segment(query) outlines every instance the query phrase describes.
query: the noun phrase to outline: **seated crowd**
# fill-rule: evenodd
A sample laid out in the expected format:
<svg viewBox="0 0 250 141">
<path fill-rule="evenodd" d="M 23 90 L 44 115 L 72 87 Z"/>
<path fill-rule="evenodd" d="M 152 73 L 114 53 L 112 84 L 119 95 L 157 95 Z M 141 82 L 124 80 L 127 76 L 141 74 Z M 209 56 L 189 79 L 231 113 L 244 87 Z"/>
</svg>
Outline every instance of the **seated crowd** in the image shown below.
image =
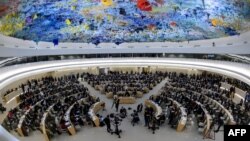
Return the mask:
<svg viewBox="0 0 250 141">
<path fill-rule="evenodd" d="M 246 98 L 250 95 L 248 92 L 245 100 L 241 100 L 240 103 L 235 103 L 234 99 L 235 87 L 241 88 L 249 92 L 249 86 L 236 80 L 215 74 L 206 73 L 191 75 L 181 73 L 169 72 L 158 72 L 152 73 L 144 72 L 140 73 L 134 72 L 129 73 L 113 72 L 111 71 L 106 74 L 102 74 L 96 75 L 87 73 L 80 74 L 85 81 L 95 87 L 100 86 L 104 93 L 112 92 L 114 97 L 137 97 L 138 91 L 145 93 L 144 89 L 151 89 L 165 78 L 168 77 L 168 81 L 158 95 L 152 95 L 149 99 L 159 105 L 164 111 L 160 115 L 156 116 L 153 107 L 144 106 L 144 119 L 145 125 L 155 133 L 155 130 L 165 123 L 168 118 L 168 123 L 172 128 L 176 128 L 183 115 L 181 107 L 185 109 L 187 118 L 192 117 L 193 113 L 197 121 L 198 128 L 203 130 L 213 128 L 217 125 L 216 133 L 225 124 L 249 125 L 250 121 L 250 99 Z M 41 79 L 28 81 L 26 84 L 21 84 L 19 88 L 9 90 L 6 94 L 10 93 L 17 89 L 21 89 L 23 93 L 19 95 L 20 103 L 16 108 L 10 110 L 4 120 L 2 125 L 9 131 L 21 128 L 24 136 L 28 136 L 31 131 L 36 130 L 44 132 L 41 128 L 42 121 L 45 120 L 44 125 L 50 139 L 57 134 L 65 132 L 72 134 L 66 129 L 70 126 L 69 122 L 75 126 L 95 125 L 88 112 L 92 105 L 100 100 L 89 95 L 89 90 L 78 81 L 79 74 L 56 78 L 50 77 L 45 77 Z M 131 122 L 133 126 L 140 121 L 139 114 L 142 112 L 143 104 L 139 104 L 136 110 L 133 110 Z M 105 118 L 99 115 L 96 116 L 100 118 L 101 125 L 107 124 L 107 132 L 113 132 L 110 127 L 110 119 L 109 115 Z M 122 106 L 119 115 L 122 119 L 127 117 L 127 110 Z M 221 82 L 225 82 L 233 86 L 228 90 L 221 89 Z M 115 105 L 117 113 L 119 108 L 119 98 L 117 103 L 114 99 L 113 105 Z M 211 125 L 205 126 L 209 117 L 211 116 Z M 0 113 L 7 110 L 0 104 Z M 229 118 L 231 114 L 233 119 Z"/>
<path fill-rule="evenodd" d="M 116 71 L 112 72 L 113 71 L 110 71 L 106 74 L 101 74 L 97 75 L 86 73 L 84 76 L 85 81 L 86 81 L 94 87 L 98 85 L 102 86 L 104 93 L 107 93 L 112 92 L 114 97 L 116 94 L 117 96 L 128 97 L 133 96 L 131 97 L 136 97 L 138 91 L 139 92 L 145 93 L 149 91 L 148 90 L 153 88 L 156 84 L 161 82 L 165 77 L 166 74 L 162 72 L 149 73 L 145 72 L 140 73 L 136 72 L 127 73 L 129 72 L 124 73 Z"/>
<path fill-rule="evenodd" d="M 211 123 L 210 128 L 213 128 L 214 125 L 217 125 L 217 129 L 215 130 L 217 133 L 224 124 L 231 124 L 248 125 L 250 122 L 250 114 L 249 107 L 250 101 L 248 100 L 243 101 L 242 99 L 240 103 L 235 103 L 233 100 L 233 94 L 235 89 L 233 86 L 229 91 L 220 89 L 220 85 L 224 78 L 217 75 L 210 74 L 204 73 L 200 75 L 189 75 L 180 73 L 180 74 L 170 72 L 168 75 L 169 81 L 163 89 L 160 95 L 152 96 L 149 98 L 158 104 L 163 108 L 161 109 L 167 109 L 167 115 L 169 124 L 171 124 L 171 127 L 176 127 L 181 117 L 181 112 L 179 108 L 172 103 L 174 102 L 169 99 L 175 100 L 181 104 L 181 106 L 185 107 L 188 118 L 192 114 L 196 114 L 197 124 L 199 129 L 203 129 L 204 125 L 206 119 L 205 114 L 211 115 Z M 236 122 L 234 123 L 230 123 L 228 114 L 224 110 L 228 110 L 233 118 L 231 122 Z M 214 100 L 221 104 L 223 108 L 221 108 L 217 105 L 210 102 L 210 101 Z M 146 115 L 148 110 L 145 110 Z M 206 110 L 209 113 L 205 113 Z M 203 109 L 203 104 L 205 109 Z M 199 106 L 199 102 L 201 103 Z"/>
<path fill-rule="evenodd" d="M 28 136 L 31 130 L 41 130 L 41 122 L 43 115 L 50 106 L 54 104 L 51 111 L 53 111 L 52 114 L 50 113 L 45 126 L 48 133 L 56 133 L 53 131 L 58 131 L 59 134 L 68 126 L 64 118 L 63 119 L 64 115 L 67 110 L 72 104 L 77 103 L 74 107 L 77 106 L 82 106 L 80 112 L 77 112 L 78 108 L 73 108 L 71 115 L 75 115 L 71 119 L 74 123 L 79 122 L 79 124 L 83 125 L 79 119 L 81 117 L 86 116 L 91 105 L 96 102 L 96 99 L 89 95 L 88 89 L 79 83 L 78 79 L 79 75 L 68 75 L 70 76 L 59 77 L 61 78 L 46 77 L 39 80 L 34 80 L 30 81 L 26 84 L 22 84 L 23 86 L 23 92 L 20 96 L 20 101 L 19 105 L 15 108 L 10 110 L 7 115 L 2 124 L 8 131 L 14 130 L 17 131 L 17 128 L 21 128 L 24 136 Z M 85 103 L 81 104 L 77 101 L 83 98 L 86 98 Z M 53 126 L 55 122 L 57 126 Z M 87 118 L 90 119 L 90 117 Z"/>
<path fill-rule="evenodd" d="M 243 103 L 242 99 L 241 102 L 236 104 L 233 100 L 234 96 L 234 91 L 229 91 L 221 89 L 220 88 L 220 78 L 212 75 L 214 74 L 208 74 L 204 73 L 200 75 L 193 75 L 189 76 L 185 74 L 181 74 L 177 76 L 178 75 L 174 74 L 173 73 L 174 77 L 171 77 L 170 84 L 174 87 L 181 88 L 185 90 L 189 93 L 196 92 L 201 93 L 217 101 L 221 104 L 232 113 L 234 117 L 236 122 L 240 123 L 241 119 L 238 116 L 242 114 L 246 116 L 249 115 L 250 111 L 250 102 L 247 98 Z"/>
<path fill-rule="evenodd" d="M 67 132 L 68 134 L 72 134 L 67 129 L 70 125 L 70 123 L 74 125 L 74 127 L 78 126 L 81 127 L 88 124 L 93 124 L 93 122 L 91 118 L 88 113 L 90 108 L 96 101 L 98 100 L 87 94 L 78 94 L 76 97 L 74 96 L 67 97 L 64 99 L 59 100 L 52 108 L 49 113 L 47 118 L 46 119 L 45 124 L 47 135 L 51 138 L 57 134 L 62 134 L 60 133 Z M 73 107 L 68 115 L 66 115 L 68 110 L 71 105 L 73 105 Z M 69 116 L 69 120 L 65 117 Z M 85 99 L 82 102 L 81 99 Z"/>
</svg>

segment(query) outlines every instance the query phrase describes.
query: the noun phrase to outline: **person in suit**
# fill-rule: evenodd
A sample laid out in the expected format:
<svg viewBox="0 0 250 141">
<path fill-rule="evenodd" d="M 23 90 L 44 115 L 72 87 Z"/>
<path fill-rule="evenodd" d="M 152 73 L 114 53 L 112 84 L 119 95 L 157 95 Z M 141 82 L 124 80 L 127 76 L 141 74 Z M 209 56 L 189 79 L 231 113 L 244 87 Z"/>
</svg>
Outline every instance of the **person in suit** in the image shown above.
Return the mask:
<svg viewBox="0 0 250 141">
<path fill-rule="evenodd" d="M 171 124 L 173 120 L 175 115 L 174 116 L 175 112 L 176 111 L 172 108 L 174 107 L 171 107 L 169 116 L 169 120 L 168 124 Z"/>
<path fill-rule="evenodd" d="M 111 108 L 111 110 L 114 106 L 117 100 L 117 97 L 115 95 L 113 101 Z"/>
<path fill-rule="evenodd" d="M 143 106 L 143 104 L 141 102 L 137 107 L 137 111 L 138 113 L 142 112 Z"/>
<path fill-rule="evenodd" d="M 144 114 L 145 127 L 149 127 L 149 123 L 150 117 L 149 108 L 146 108 Z"/>
<path fill-rule="evenodd" d="M 0 110 L 2 113 L 6 111 L 6 109 L 2 104 L 1 102 L 0 105 Z"/>
<path fill-rule="evenodd" d="M 120 100 L 118 97 L 115 104 L 116 112 L 118 112 L 119 108 Z"/>
<path fill-rule="evenodd" d="M 224 122 L 222 114 L 220 114 L 220 116 L 218 118 L 218 125 L 217 130 L 215 130 L 216 133 L 219 132 L 219 131 L 222 125 L 223 127 L 224 123 Z"/>
<path fill-rule="evenodd" d="M 110 133 L 112 131 L 111 126 L 110 116 L 108 114 L 104 120 L 104 124 L 105 123 L 107 128 L 107 132 Z"/>
</svg>

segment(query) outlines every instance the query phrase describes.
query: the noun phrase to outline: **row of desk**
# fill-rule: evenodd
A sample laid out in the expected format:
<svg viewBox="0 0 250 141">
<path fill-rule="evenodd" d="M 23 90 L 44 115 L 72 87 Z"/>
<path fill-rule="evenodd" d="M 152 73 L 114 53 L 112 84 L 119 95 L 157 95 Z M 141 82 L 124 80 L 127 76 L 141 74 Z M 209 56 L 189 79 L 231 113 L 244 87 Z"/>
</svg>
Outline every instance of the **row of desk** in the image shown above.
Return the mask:
<svg viewBox="0 0 250 141">
<path fill-rule="evenodd" d="M 210 104 L 222 110 L 223 112 L 226 116 L 227 117 L 225 125 L 226 124 L 231 125 L 235 125 L 236 123 L 234 120 L 233 115 L 222 105 L 217 101 L 205 95 L 202 96 L 205 96 L 206 99 L 204 100 L 206 100 L 210 103 L 207 104 Z M 199 96 L 201 95 L 203 95 L 197 92 L 192 92 L 195 94 Z"/>
<path fill-rule="evenodd" d="M 8 94 L 4 96 L 2 96 L 3 101 L 6 103 L 18 96 L 22 93 L 22 91 L 19 87 L 17 90 L 15 90 Z"/>
<path fill-rule="evenodd" d="M 145 94 L 141 91 L 136 91 L 136 95 L 135 96 L 136 98 L 140 98 L 144 96 L 142 95 Z M 106 92 L 105 94 L 107 98 L 112 99 L 114 96 L 113 92 Z M 124 97 L 120 95 L 125 95 L 125 91 L 119 91 L 119 93 L 118 91 L 116 95 L 120 97 Z M 133 93 L 132 91 L 128 91 L 128 92 L 131 96 Z"/>
<path fill-rule="evenodd" d="M 76 134 L 76 130 L 74 125 L 71 121 L 70 116 L 72 110 L 76 103 L 75 103 L 71 105 L 67 110 L 64 115 L 64 120 L 66 121 L 65 125 L 66 124 L 68 132 L 71 134 L 69 135 L 75 135 Z M 86 99 L 87 98 L 80 98 L 82 99 L 78 100 L 78 103 L 84 102 Z"/>
<path fill-rule="evenodd" d="M 226 120 L 226 124 L 233 125 L 237 124 L 236 123 L 234 119 L 232 114 L 222 105 L 217 101 L 207 96 L 197 92 L 193 91 L 192 90 L 193 94 L 195 94 L 199 96 L 201 95 L 205 96 L 206 100 L 208 100 L 210 103 L 219 108 L 224 112 L 224 115 L 225 113 L 228 119 Z M 176 88 L 182 91 L 185 91 L 185 88 Z M 175 88 L 174 86 L 173 88 Z"/>
<path fill-rule="evenodd" d="M 90 108 L 88 113 L 94 123 L 96 127 L 99 127 L 100 125 L 100 121 L 99 117 L 96 116 L 96 113 L 105 108 L 105 103 L 103 102 L 97 102 L 90 107 L 92 108 Z"/>
<path fill-rule="evenodd" d="M 181 114 L 181 117 L 178 123 L 177 127 L 176 131 L 177 129 L 177 132 L 179 132 L 183 131 L 186 125 L 187 121 L 187 114 L 185 109 L 180 103 L 175 100 L 171 98 L 168 98 L 169 100 L 173 102 L 173 103 L 179 110 Z"/>
<path fill-rule="evenodd" d="M 201 107 L 201 108 L 205 114 L 206 119 L 205 120 L 205 124 L 202 134 L 203 132 L 203 136 L 204 136 L 208 135 L 209 131 L 210 129 L 211 131 L 210 127 L 211 128 L 212 121 L 212 117 L 209 113 L 204 106 L 204 105 L 197 101 L 195 101 L 196 104 Z"/>
<path fill-rule="evenodd" d="M 68 131 L 71 135 L 75 135 L 76 134 L 76 130 L 74 125 L 71 121 L 70 116 L 72 110 L 76 103 L 75 103 L 71 105 L 67 110 L 64 115 L 64 117 L 63 117 L 66 122 L 67 129 Z M 50 106 L 43 115 L 43 117 L 41 121 L 40 126 L 41 130 L 42 130 L 45 141 L 50 141 L 49 137 L 46 131 L 47 130 L 46 127 L 46 120 L 48 116 L 51 112 L 51 111 L 53 108 L 55 104 L 54 104 Z M 83 102 L 87 99 L 85 98 L 83 98 L 77 101 L 80 103 Z M 77 94 L 72 94 L 75 95 Z"/>
<path fill-rule="evenodd" d="M 103 94 L 105 91 L 106 84 L 105 86 L 105 84 L 95 85 L 94 84 L 90 82 L 90 85 L 96 89 L 97 90 L 101 91 Z M 146 93 L 150 91 L 149 90 L 153 88 L 157 83 L 153 84 L 150 84 L 148 89 L 148 87 L 143 87 L 141 90 Z M 134 91 L 136 89 L 137 91 L 138 87 L 131 87 L 127 86 L 126 90 L 129 91 Z M 107 84 L 110 82 L 105 83 Z M 124 86 L 125 88 L 125 83 Z"/>
<path fill-rule="evenodd" d="M 53 108 L 55 104 L 54 104 L 50 106 L 43 115 L 40 125 L 40 128 L 43 134 L 45 141 L 50 141 L 49 137 L 47 133 L 46 124 L 46 120 L 48 116 Z"/>
<path fill-rule="evenodd" d="M 6 103 L 10 102 L 10 101 L 15 99 L 17 104 L 18 103 L 20 102 L 20 95 L 24 94 L 23 93 L 23 90 L 20 88 L 16 88 L 15 90 L 8 94 L 4 96 L 2 96 L 3 101 Z M 44 83 L 41 81 L 37 83 L 39 84 L 37 85 L 40 85 Z M 25 89 L 26 92 L 28 88 L 28 87 L 26 84 Z M 39 89 L 41 89 L 40 87 Z"/>
<path fill-rule="evenodd" d="M 177 129 L 177 132 L 179 132 L 183 131 L 186 125 L 187 119 L 187 114 L 184 107 L 182 107 L 182 105 L 176 101 L 170 98 L 167 98 L 171 101 L 172 101 L 175 106 L 179 109 L 181 113 L 181 117 L 178 123 L 177 127 L 176 131 Z M 146 99 L 145 104 L 148 107 L 152 107 L 154 109 L 155 113 L 155 116 L 158 120 L 158 116 L 162 114 L 162 112 L 163 112 L 161 107 L 158 104 L 151 100 L 147 100 Z"/>
<path fill-rule="evenodd" d="M 234 120 L 233 115 L 222 105 L 217 101 L 212 99 L 210 99 L 210 102 L 212 100 L 212 102 L 219 106 L 220 110 L 221 108 L 227 116 L 228 117 L 227 124 L 231 125 L 235 125 L 236 123 Z"/>
<path fill-rule="evenodd" d="M 40 123 L 40 128 L 43 133 L 45 140 L 45 141 L 49 141 L 49 140 L 46 130 L 46 124 L 45 126 L 46 119 L 48 116 L 48 115 L 55 104 L 54 104 L 50 106 L 43 115 L 43 116 Z M 20 136 L 24 136 L 23 129 L 23 124 L 25 119 L 27 115 L 30 111 L 30 110 L 35 109 L 33 108 L 40 104 L 43 100 L 41 100 L 39 101 L 33 106 L 28 110 L 25 113 L 20 119 L 18 124 L 17 131 Z M 58 96 L 59 94 L 58 92 L 57 94 L 51 95 L 45 99 L 48 99 L 53 96 Z M 73 94 L 67 97 L 73 96 L 78 94 L 80 93 L 75 93 L 77 94 Z"/>
<path fill-rule="evenodd" d="M 145 100 L 144 104 L 145 104 L 146 107 L 152 107 L 155 113 L 155 116 L 158 120 L 159 114 L 160 116 L 163 112 L 162 109 L 158 104 L 151 100 Z"/>
<path fill-rule="evenodd" d="M 32 110 L 42 102 L 44 100 L 41 100 L 39 101 L 34 105 L 29 108 L 31 109 L 28 109 L 25 113 L 20 119 L 17 127 L 17 131 L 20 136 L 23 137 L 25 136 L 25 134 L 23 130 L 23 125 L 27 115 L 28 115 L 31 110 Z"/>
<path fill-rule="evenodd" d="M 17 128 L 17 131 L 19 135 L 23 137 L 24 136 L 23 129 L 23 124 L 25 119 L 28 114 L 29 114 L 30 110 L 33 110 L 37 105 L 38 107 L 39 103 L 40 105 L 43 100 L 38 101 L 35 105 L 34 104 L 31 108 L 30 106 L 30 109 L 26 111 L 24 115 L 20 118 Z M 53 96 L 58 96 L 59 94 L 58 92 L 57 94 L 48 96 L 46 99 L 48 99 Z"/>
</svg>

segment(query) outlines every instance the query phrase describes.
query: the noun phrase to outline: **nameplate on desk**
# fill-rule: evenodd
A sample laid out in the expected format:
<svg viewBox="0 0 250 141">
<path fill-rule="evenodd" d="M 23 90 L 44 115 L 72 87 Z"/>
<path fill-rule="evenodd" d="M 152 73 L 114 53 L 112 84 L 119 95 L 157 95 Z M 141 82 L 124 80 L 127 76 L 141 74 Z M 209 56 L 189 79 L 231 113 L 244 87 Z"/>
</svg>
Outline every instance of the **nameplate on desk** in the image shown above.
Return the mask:
<svg viewBox="0 0 250 141">
<path fill-rule="evenodd" d="M 225 125 L 224 128 L 224 141 L 230 141 L 235 140 L 244 141 L 248 141 L 250 137 L 250 126 L 248 125 Z"/>
</svg>

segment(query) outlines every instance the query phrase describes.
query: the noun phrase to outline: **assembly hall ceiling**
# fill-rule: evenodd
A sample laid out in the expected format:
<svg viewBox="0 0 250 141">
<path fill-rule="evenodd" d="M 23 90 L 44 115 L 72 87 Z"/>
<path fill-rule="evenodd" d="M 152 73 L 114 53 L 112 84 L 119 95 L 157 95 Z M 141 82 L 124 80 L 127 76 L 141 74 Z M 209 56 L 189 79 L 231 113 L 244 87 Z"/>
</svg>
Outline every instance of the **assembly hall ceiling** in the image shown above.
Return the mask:
<svg viewBox="0 0 250 141">
<path fill-rule="evenodd" d="M 112 42 L 118 44 L 125 42 L 160 42 L 171 41 L 176 42 L 219 38 L 224 37 L 237 35 L 250 30 L 250 0 L 0 0 L 0 33 L 9 36 L 26 40 L 55 42 L 81 42 L 98 44 L 104 42 Z"/>
</svg>

